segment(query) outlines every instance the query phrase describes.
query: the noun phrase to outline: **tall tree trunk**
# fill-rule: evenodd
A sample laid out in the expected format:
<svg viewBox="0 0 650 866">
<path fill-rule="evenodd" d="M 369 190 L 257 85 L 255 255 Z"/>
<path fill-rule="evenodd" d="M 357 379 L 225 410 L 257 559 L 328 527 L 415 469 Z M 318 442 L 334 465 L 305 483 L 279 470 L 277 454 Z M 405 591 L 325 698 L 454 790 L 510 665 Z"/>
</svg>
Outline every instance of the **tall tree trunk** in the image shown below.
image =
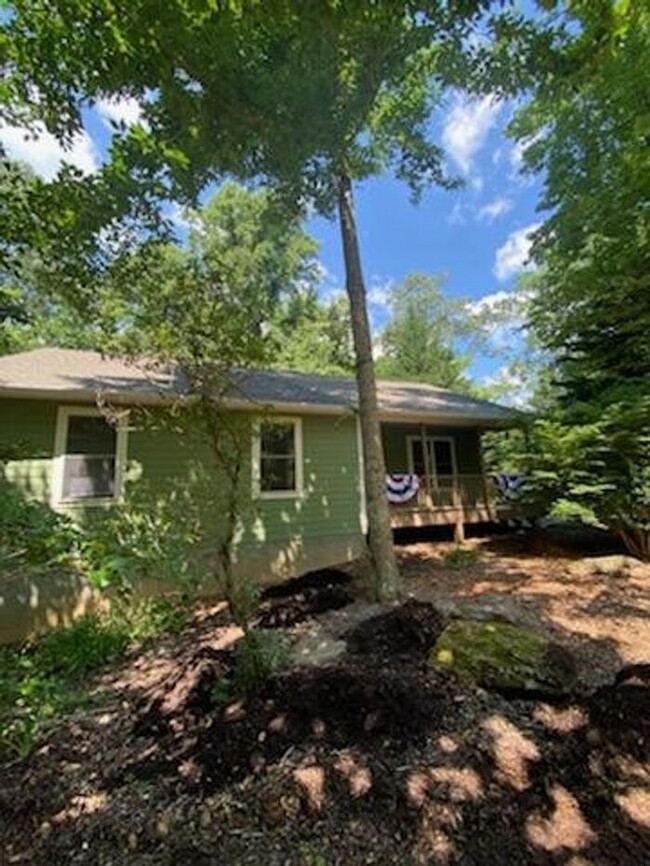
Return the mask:
<svg viewBox="0 0 650 866">
<path fill-rule="evenodd" d="M 385 466 L 381 434 L 370 329 L 355 219 L 352 186 L 349 175 L 341 174 L 338 180 L 338 204 L 346 273 L 346 288 L 350 303 L 352 328 L 355 350 L 361 433 L 364 461 L 364 475 L 369 533 L 369 545 L 374 567 L 374 592 L 377 599 L 382 600 L 394 598 L 398 594 L 400 578 L 393 543 L 388 502 L 385 493 Z"/>
</svg>

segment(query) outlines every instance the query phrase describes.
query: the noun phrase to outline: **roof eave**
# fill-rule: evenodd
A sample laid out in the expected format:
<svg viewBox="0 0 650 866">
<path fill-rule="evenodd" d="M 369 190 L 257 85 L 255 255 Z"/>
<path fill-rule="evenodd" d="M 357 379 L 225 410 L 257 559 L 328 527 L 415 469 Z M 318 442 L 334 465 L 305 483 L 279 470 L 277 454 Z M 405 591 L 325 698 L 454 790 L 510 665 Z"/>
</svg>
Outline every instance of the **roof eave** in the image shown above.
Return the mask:
<svg viewBox="0 0 650 866">
<path fill-rule="evenodd" d="M 15 399 L 29 399 L 59 402 L 95 403 L 99 398 L 115 403 L 132 405 L 137 404 L 149 405 L 168 404 L 182 398 L 174 396 L 152 393 L 138 394 L 133 392 L 117 391 L 102 388 L 90 389 L 47 389 L 10 387 L 0 387 L 0 397 Z"/>
<path fill-rule="evenodd" d="M 63 402 L 96 403 L 99 399 L 122 405 L 170 405 L 177 401 L 192 399 L 187 395 L 175 395 L 156 393 L 139 393 L 131 391 L 114 391 L 109 388 L 83 389 L 42 389 L 10 387 L 0 387 L 0 397 L 20 399 L 30 399 Z M 379 421 L 386 422 L 449 425 L 494 429 L 516 426 L 524 414 L 513 410 L 512 414 L 500 418 L 469 413 L 410 412 L 405 410 L 380 410 Z M 271 412 L 285 414 L 338 416 L 357 414 L 358 408 L 353 405 L 339 405 L 284 401 L 273 401 L 250 398 L 226 398 L 222 403 L 228 408 L 241 411 Z"/>
</svg>

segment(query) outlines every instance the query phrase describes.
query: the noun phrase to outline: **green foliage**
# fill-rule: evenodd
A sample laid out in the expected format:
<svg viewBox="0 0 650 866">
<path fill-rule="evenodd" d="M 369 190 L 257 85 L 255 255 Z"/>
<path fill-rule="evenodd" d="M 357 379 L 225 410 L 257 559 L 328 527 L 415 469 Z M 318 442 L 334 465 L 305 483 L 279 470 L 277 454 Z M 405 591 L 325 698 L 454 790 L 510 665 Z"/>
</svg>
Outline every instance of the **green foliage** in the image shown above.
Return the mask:
<svg viewBox="0 0 650 866">
<path fill-rule="evenodd" d="M 77 570 L 97 589 L 112 588 L 122 593 L 130 593 L 141 578 L 152 578 L 181 587 L 189 587 L 197 583 L 203 575 L 204 566 L 192 553 L 203 537 L 199 514 L 193 504 L 190 491 L 173 490 L 167 495 L 154 496 L 143 490 L 129 498 L 122 504 L 105 512 L 88 516 L 84 524 L 77 524 L 70 518 L 27 496 L 0 474 L 0 561 L 4 569 L 32 568 L 40 571 L 50 568 L 67 568 Z"/>
<path fill-rule="evenodd" d="M 48 507 L 35 500 L 25 497 L 23 493 L 5 479 L 0 464 L 0 562 L 15 568 L 25 565 L 30 566 L 50 566 L 67 564 L 74 560 L 81 540 L 80 530 L 65 516 L 55 513 Z"/>
<path fill-rule="evenodd" d="M 508 459 L 527 479 L 523 500 L 529 512 L 559 516 L 579 516 L 589 522 L 597 521 L 618 533 L 634 555 L 647 559 L 650 554 L 650 400 L 637 393 L 635 384 L 631 383 L 627 399 L 624 391 L 619 394 L 621 401 L 609 404 L 605 398 L 600 406 L 596 403 L 573 407 L 575 412 L 583 409 L 583 423 L 567 423 L 567 410 L 560 409 L 530 424 L 525 432 L 511 437 L 508 447 Z"/>
<path fill-rule="evenodd" d="M 137 642 L 149 640 L 159 634 L 176 634 L 182 631 L 188 620 L 187 598 L 175 595 L 171 597 L 136 597 L 124 600 L 117 600 L 111 605 L 110 614 L 117 622 L 123 621 L 127 623 L 130 640 Z"/>
<path fill-rule="evenodd" d="M 111 587 L 128 593 L 141 578 L 152 578 L 186 589 L 198 583 L 203 575 L 202 565 L 193 554 L 203 537 L 200 512 L 192 499 L 191 490 L 178 487 L 164 495 L 154 495 L 145 485 L 127 497 L 125 502 L 94 519 L 88 518 L 83 530 L 83 539 L 79 546 L 79 563 L 90 583 L 98 589 Z"/>
<path fill-rule="evenodd" d="M 161 633 L 181 630 L 186 618 L 186 609 L 173 599 L 143 599 L 118 603 L 105 613 L 83 616 L 69 626 L 46 633 L 36 640 L 21 647 L 0 649 L 0 752 L 6 750 L 19 756 L 27 756 L 50 722 L 72 711 L 90 700 L 82 678 L 123 656 L 129 646 Z"/>
<path fill-rule="evenodd" d="M 39 640 L 32 658 L 40 673 L 44 675 L 56 674 L 71 678 L 86 674 L 99 668 L 122 655 L 130 642 L 128 624 L 113 617 L 100 617 L 96 615 L 86 615 L 75 621 L 72 625 L 45 633 Z"/>
<path fill-rule="evenodd" d="M 445 553 L 443 557 L 444 564 L 448 567 L 459 570 L 472 567 L 478 565 L 481 560 L 481 555 L 479 549 L 472 547 L 465 547 L 458 545 Z"/>
<path fill-rule="evenodd" d="M 559 520 L 573 522 L 573 521 L 586 524 L 594 524 L 598 522 L 592 509 L 587 506 L 573 500 L 566 498 L 556 498 L 553 503 L 548 515 Z"/>
<path fill-rule="evenodd" d="M 280 304 L 275 313 L 268 336 L 269 340 L 276 348 L 269 366 L 277 368 L 309 373 L 352 375 L 354 371 L 354 360 L 348 300 L 341 297 L 328 301 L 321 301 L 315 288 L 294 292 Z"/>
<path fill-rule="evenodd" d="M 380 335 L 382 353 L 377 362 L 378 375 L 388 378 L 425 382 L 462 391 L 468 391 L 469 383 L 466 373 L 470 358 L 457 352 L 458 340 L 477 335 L 464 301 L 452 301 L 444 296 L 440 277 L 417 273 L 409 275 L 402 283 L 391 288 L 389 298 L 392 319 Z"/>
<path fill-rule="evenodd" d="M 270 676 L 278 671 L 287 664 L 289 655 L 288 639 L 280 630 L 251 630 L 237 644 L 235 650 L 235 669 L 234 686 L 237 693 L 248 697 L 258 691 L 262 683 Z"/>
<path fill-rule="evenodd" d="M 249 698 L 259 691 L 260 687 L 267 678 L 287 665 L 289 658 L 289 639 L 279 630 L 260 630 L 249 630 L 236 645 L 235 650 L 234 675 L 231 683 L 218 683 L 212 696 L 216 704 L 223 703 L 236 697 Z"/>
<path fill-rule="evenodd" d="M 13 755 L 24 758 L 33 748 L 36 740 L 48 722 L 60 715 L 73 710 L 81 700 L 56 677 L 38 669 L 38 664 L 27 654 L 19 654 L 13 649 L 0 649 L 0 754 L 6 750 Z"/>
<path fill-rule="evenodd" d="M 518 112 L 510 129 L 523 147 L 526 170 L 542 172 L 547 218 L 535 241 L 534 253 L 539 265 L 530 307 L 530 327 L 548 356 L 553 391 L 543 419 L 533 427 L 521 458 L 532 481 L 531 493 L 548 507 L 582 507 L 619 534 L 633 554 L 650 559 L 650 339 L 650 236 L 646 208 L 650 195 L 650 150 L 647 145 L 648 106 L 638 95 L 650 91 L 650 13 L 646 3 L 612 3 L 574 4 L 554 19 L 555 41 L 546 58 L 546 70 L 534 83 L 532 100 Z"/>
<path fill-rule="evenodd" d="M 480 15 L 478 4 L 466 4 L 450 13 L 445 4 L 312 4 L 298 8 L 281 2 L 196 8 L 178 0 L 167 3 L 164 12 L 137 3 L 125 17 L 107 0 L 93 4 L 32 0 L 14 3 L 14 15 L 4 23 L 3 34 L 8 70 L 3 87 L 4 103 L 42 117 L 54 133 L 64 137 L 79 128 L 81 103 L 112 94 L 147 98 L 144 113 L 148 125 L 116 130 L 110 166 L 102 171 L 97 191 L 109 179 L 123 197 L 137 188 L 145 202 L 153 193 L 179 199 L 218 177 L 264 178 L 290 192 L 292 200 L 315 201 L 324 212 L 332 207 L 337 176 L 344 161 L 351 177 L 364 178 L 390 168 L 417 191 L 429 182 L 446 183 L 440 149 L 428 140 L 427 122 L 439 94 L 435 77 L 446 73 L 453 50 L 459 48 L 469 22 Z M 184 58 L 170 71 L 169 56 Z"/>
</svg>

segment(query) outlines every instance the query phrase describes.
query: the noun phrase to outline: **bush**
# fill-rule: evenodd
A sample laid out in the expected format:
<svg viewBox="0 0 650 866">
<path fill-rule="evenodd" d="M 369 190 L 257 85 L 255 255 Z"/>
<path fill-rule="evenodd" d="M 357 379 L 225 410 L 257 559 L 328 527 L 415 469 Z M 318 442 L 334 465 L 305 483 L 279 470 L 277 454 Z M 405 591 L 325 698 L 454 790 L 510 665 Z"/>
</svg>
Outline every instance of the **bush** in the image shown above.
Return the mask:
<svg viewBox="0 0 650 866">
<path fill-rule="evenodd" d="M 171 598 L 151 597 L 118 599 L 111 608 L 109 618 L 117 624 L 123 623 L 127 628 L 130 642 L 142 642 L 162 633 L 169 634 L 175 634 L 180 632 L 186 624 L 188 617 L 187 599 L 182 596 Z"/>
<path fill-rule="evenodd" d="M 81 526 L 65 515 L 54 511 L 48 506 L 27 497 L 19 488 L 4 477 L 0 460 L 0 561 L 13 567 L 46 568 L 63 565 L 78 569 L 96 589 L 110 587 L 129 593 L 140 578 L 153 578 L 185 586 L 196 584 L 201 576 L 200 565 L 192 554 L 201 539 L 198 515 L 183 495 L 175 491 L 165 496 L 152 497 L 143 490 L 138 498 L 133 497 L 119 507 L 88 516 Z"/>
<path fill-rule="evenodd" d="M 82 616 L 69 626 L 45 633 L 39 640 L 34 649 L 34 656 L 39 672 L 46 674 L 59 674 L 67 678 L 74 678 L 98 669 L 122 655 L 131 641 L 128 623 L 109 615 L 93 615 Z"/>
<path fill-rule="evenodd" d="M 129 593 L 140 578 L 153 578 L 183 586 L 190 586 L 200 581 L 200 567 L 191 553 L 200 540 L 200 530 L 197 515 L 184 499 L 173 492 L 167 496 L 152 497 L 142 490 L 139 498 L 133 497 L 119 507 L 99 516 L 97 520 L 85 527 L 81 551 L 81 566 L 91 584 L 100 589 L 110 587 Z"/>
<path fill-rule="evenodd" d="M 0 558 L 16 566 L 25 565 L 48 566 L 65 563 L 74 559 L 81 539 L 81 532 L 70 519 L 53 511 L 47 506 L 28 498 L 3 477 L 0 465 Z"/>
<path fill-rule="evenodd" d="M 270 676 L 287 665 L 289 657 L 289 643 L 287 637 L 279 631 L 258 629 L 248 632 L 236 646 L 235 653 L 235 688 L 238 694 L 249 696 L 259 690 L 260 685 Z"/>
<path fill-rule="evenodd" d="M 468 547 L 463 547 L 459 545 L 445 553 L 443 558 L 445 565 L 451 568 L 461 569 L 471 567 L 478 564 L 481 559 L 480 551 L 476 548 Z"/>
<path fill-rule="evenodd" d="M 82 678 L 123 656 L 129 646 L 164 632 L 178 631 L 183 627 L 187 611 L 178 601 L 169 599 L 143 599 L 130 602 L 120 601 L 109 612 L 84 616 L 65 628 L 49 632 L 19 648 L 0 649 L 0 747 L 20 756 L 28 754 L 48 722 L 88 702 L 88 697 L 82 688 Z"/>
<path fill-rule="evenodd" d="M 215 705 L 222 705 L 236 698 L 249 698 L 256 694 L 266 679 L 287 665 L 289 658 L 289 640 L 281 631 L 259 629 L 248 632 L 235 646 L 234 675 L 232 680 L 220 680 L 215 686 L 212 692 L 212 699 Z"/>
</svg>

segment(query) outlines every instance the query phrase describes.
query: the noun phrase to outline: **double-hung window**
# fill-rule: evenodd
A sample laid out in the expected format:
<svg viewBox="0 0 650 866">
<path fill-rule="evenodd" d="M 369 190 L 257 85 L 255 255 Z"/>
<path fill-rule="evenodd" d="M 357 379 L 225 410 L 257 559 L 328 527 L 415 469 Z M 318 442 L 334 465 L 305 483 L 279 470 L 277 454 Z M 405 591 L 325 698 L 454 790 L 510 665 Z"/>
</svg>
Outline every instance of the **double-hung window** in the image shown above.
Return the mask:
<svg viewBox="0 0 650 866">
<path fill-rule="evenodd" d="M 257 427 L 253 439 L 253 491 L 255 495 L 264 498 L 289 498 L 301 495 L 303 482 L 302 457 L 302 424 L 299 418 L 277 418 L 261 421 Z"/>
<path fill-rule="evenodd" d="M 52 494 L 53 504 L 105 504 L 117 501 L 121 497 L 124 462 L 126 457 L 126 418 L 121 418 L 115 423 L 109 422 L 99 410 L 83 407 L 59 407 L 55 447 L 54 472 Z"/>
</svg>

